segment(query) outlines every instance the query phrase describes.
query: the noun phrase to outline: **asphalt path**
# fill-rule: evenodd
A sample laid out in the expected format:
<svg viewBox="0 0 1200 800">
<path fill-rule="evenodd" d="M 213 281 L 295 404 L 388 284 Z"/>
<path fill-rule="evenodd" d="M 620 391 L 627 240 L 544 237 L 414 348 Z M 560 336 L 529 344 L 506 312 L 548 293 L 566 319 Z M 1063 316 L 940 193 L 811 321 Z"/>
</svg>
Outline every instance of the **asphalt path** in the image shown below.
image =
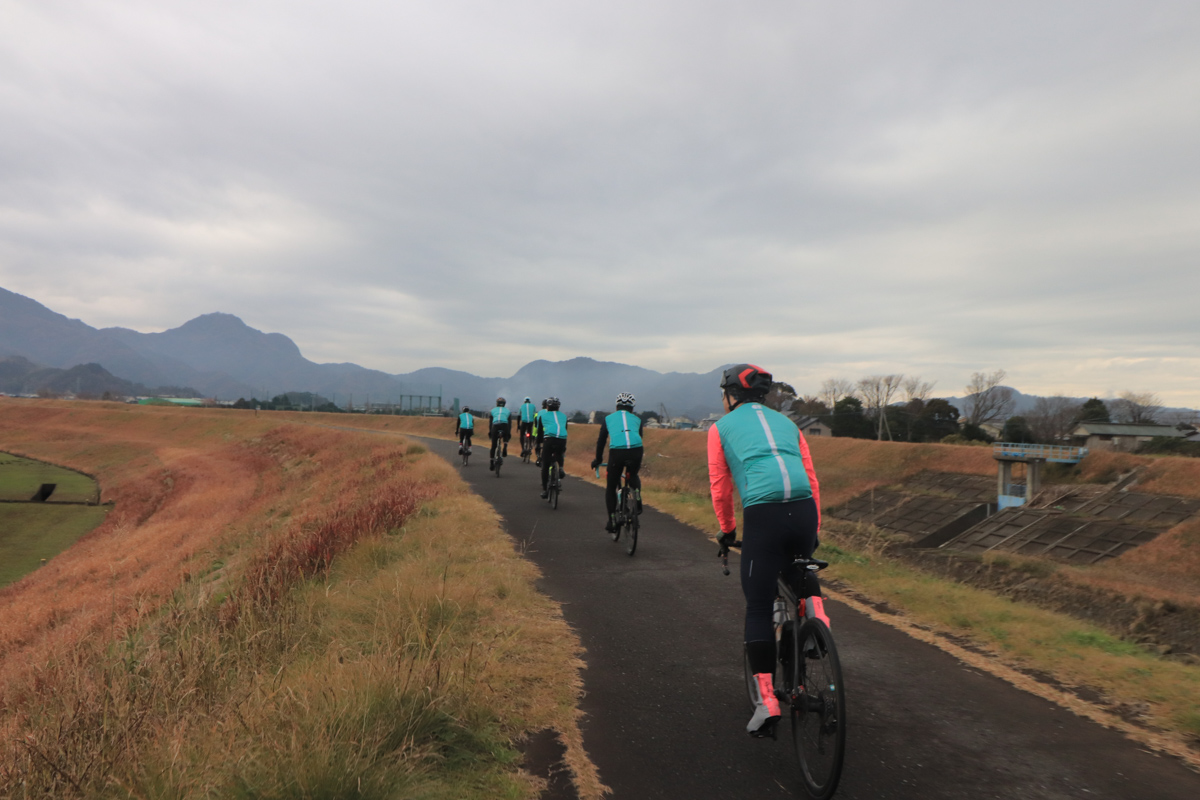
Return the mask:
<svg viewBox="0 0 1200 800">
<path fill-rule="evenodd" d="M 503 517 L 509 533 L 544 573 L 539 588 L 557 601 L 586 648 L 582 729 L 585 747 L 615 798 L 784 798 L 801 796 L 785 720 L 778 741 L 752 739 L 743 731 L 750 714 L 741 668 L 743 601 L 733 559 L 729 578 L 721 574 L 715 545 L 696 530 L 647 507 L 636 554 L 632 557 L 604 531 L 603 490 L 568 476 L 557 511 L 539 499 L 538 469 L 509 456 L 498 479 L 487 470 L 486 441 L 461 474 Z M 1200 777 L 1172 758 L 1153 754 L 1121 735 L 965 665 L 944 652 L 832 601 L 828 606 L 843 665 L 848 707 L 847 753 L 838 798 L 1098 798 L 1162 800 L 1200 799 Z M 432 451 L 458 464 L 455 442 L 423 439 Z M 595 444 L 571 441 L 572 448 Z"/>
</svg>

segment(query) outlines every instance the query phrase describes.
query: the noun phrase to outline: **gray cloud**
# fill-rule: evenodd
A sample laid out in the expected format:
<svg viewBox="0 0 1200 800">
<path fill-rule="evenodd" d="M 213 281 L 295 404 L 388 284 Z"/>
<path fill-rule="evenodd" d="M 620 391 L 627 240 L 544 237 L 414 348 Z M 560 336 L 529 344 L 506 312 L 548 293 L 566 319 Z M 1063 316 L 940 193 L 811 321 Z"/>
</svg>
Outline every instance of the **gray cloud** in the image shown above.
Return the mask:
<svg viewBox="0 0 1200 800">
<path fill-rule="evenodd" d="M 92 324 L 159 330 L 214 309 L 237 314 L 256 327 L 288 333 L 315 360 L 356 362 L 396 373 L 434 364 L 503 376 L 531 359 L 588 355 L 666 370 L 704 370 L 752 357 L 809 391 L 826 377 L 882 371 L 918 372 L 955 394 L 971 372 L 1004 366 L 1023 391 L 1086 393 L 1148 388 L 1172 403 L 1200 406 L 1196 255 L 1200 250 L 1200 102 L 1199 12 L 1189 3 L 1012 3 L 983 8 L 948 2 L 732 4 L 680 1 L 620 7 L 558 3 L 231 3 L 0 2 L 0 283 Z"/>
</svg>

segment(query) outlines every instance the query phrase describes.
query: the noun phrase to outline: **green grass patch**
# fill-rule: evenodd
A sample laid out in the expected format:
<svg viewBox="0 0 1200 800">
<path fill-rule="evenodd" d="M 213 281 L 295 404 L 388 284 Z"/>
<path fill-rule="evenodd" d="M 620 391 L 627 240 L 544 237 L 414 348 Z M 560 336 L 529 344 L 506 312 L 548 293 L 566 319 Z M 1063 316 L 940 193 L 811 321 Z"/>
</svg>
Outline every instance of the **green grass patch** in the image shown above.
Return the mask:
<svg viewBox="0 0 1200 800">
<path fill-rule="evenodd" d="M 55 505 L 51 504 L 0 503 L 0 587 L 11 583 L 37 568 L 43 559 L 53 558 L 103 521 L 107 509 L 97 506 Z"/>
<path fill-rule="evenodd" d="M 93 502 L 97 495 L 97 484 L 93 479 L 81 473 L 46 463 L 24 458 L 0 451 L 0 500 L 12 500 L 23 501 L 31 499 L 43 483 L 57 484 L 48 502 Z"/>
</svg>

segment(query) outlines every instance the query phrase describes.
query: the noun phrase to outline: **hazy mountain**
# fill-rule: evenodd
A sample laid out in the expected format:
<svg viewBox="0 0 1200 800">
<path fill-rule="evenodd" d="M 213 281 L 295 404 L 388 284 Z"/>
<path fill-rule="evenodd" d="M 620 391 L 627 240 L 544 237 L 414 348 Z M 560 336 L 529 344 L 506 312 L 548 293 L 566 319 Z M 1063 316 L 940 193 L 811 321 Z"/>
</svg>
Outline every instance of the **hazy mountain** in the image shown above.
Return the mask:
<svg viewBox="0 0 1200 800">
<path fill-rule="evenodd" d="M 118 377 L 147 385 L 191 385 L 206 396 L 224 399 L 255 396 L 266 398 L 288 391 L 314 391 L 344 405 L 352 398 L 356 406 L 391 404 L 403 395 L 441 395 L 448 406 L 456 399 L 471 405 L 488 408 L 500 394 L 517 403 L 526 395 L 537 401 L 549 395 L 559 396 L 568 410 L 610 409 L 619 390 L 636 394 L 639 408 L 657 410 L 662 403 L 672 415 L 701 416 L 720 409 L 717 399 L 718 374 L 662 373 L 628 365 L 578 358 L 563 362 L 533 361 L 509 378 L 483 377 L 444 368 L 427 368 L 397 376 L 349 363 L 319 364 L 305 359 L 296 344 L 284 334 L 260 332 L 229 313 L 206 314 L 162 333 L 142 333 L 124 328 L 97 329 L 50 310 L 31 299 L 0 288 L 0 355 L 17 355 L 53 368 L 68 369 L 80 364 L 97 363 Z"/>
<path fill-rule="evenodd" d="M 101 397 L 107 392 L 117 398 L 129 396 L 143 396 L 151 394 L 166 394 L 183 397 L 196 397 L 198 393 L 188 387 L 157 387 L 151 390 L 141 384 L 116 377 L 96 363 L 83 364 L 64 369 L 43 366 L 18 356 L 0 357 L 0 392 L 16 395 L 46 393 Z"/>
</svg>

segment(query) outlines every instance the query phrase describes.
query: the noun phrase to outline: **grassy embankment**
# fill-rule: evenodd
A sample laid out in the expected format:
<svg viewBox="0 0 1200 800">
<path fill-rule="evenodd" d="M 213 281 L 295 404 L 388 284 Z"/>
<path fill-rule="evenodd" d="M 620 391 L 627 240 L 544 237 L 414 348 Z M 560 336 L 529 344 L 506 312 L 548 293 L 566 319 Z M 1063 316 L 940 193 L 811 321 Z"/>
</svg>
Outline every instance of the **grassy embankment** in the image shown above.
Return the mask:
<svg viewBox="0 0 1200 800">
<path fill-rule="evenodd" d="M 61 555 L 0 593 L 0 795 L 27 797 L 296 797 L 531 797 L 536 783 L 519 769 L 514 743 L 529 730 L 558 729 L 584 796 L 597 797 L 601 788 L 581 749 L 576 720 L 578 645 L 553 604 L 532 589 L 537 571 L 512 548 L 493 511 L 468 491 L 449 466 L 407 441 L 289 424 L 283 416 L 223 411 L 0 400 L 0 447 L 95 474 L 113 510 L 99 527 Z"/>
<path fill-rule="evenodd" d="M 95 481 L 86 475 L 66 469 L 0 452 L 0 501 L 25 501 L 32 497 L 43 483 L 56 483 L 56 489 L 47 503 L 0 502 L 0 588 L 38 567 L 42 560 L 51 558 L 64 550 L 104 520 L 106 508 L 73 504 L 93 502 L 99 493 Z"/>
<path fill-rule="evenodd" d="M 915 623 L 956 636 L 967 636 L 996 657 L 1023 670 L 1050 674 L 1065 685 L 1098 690 L 1114 708 L 1193 743 L 1200 743 L 1200 667 L 1162 658 L 1080 620 L 937 577 L 886 557 L 870 543 L 873 537 L 887 538 L 872 529 L 826 519 L 820 554 L 835 564 L 829 574 L 865 596 L 903 611 Z M 870 489 L 893 485 L 924 470 L 992 476 L 996 468 L 989 448 L 893 443 L 839 439 L 809 440 L 821 484 L 822 505 L 828 509 Z M 1029 561 L 1021 566 L 1034 572 L 1112 591 L 1194 605 L 1200 593 L 1200 522 L 1181 525 L 1117 559 L 1088 568 Z M 649 503 L 714 536 L 718 533 L 709 498 L 704 435 L 697 432 L 647 431 L 643 497 Z M 1108 482 L 1138 466 L 1142 468 L 1138 491 L 1200 497 L 1200 463 L 1195 459 L 1141 457 L 1124 454 L 1096 453 L 1064 478 L 1076 482 Z M 452 439 L 453 421 L 416 418 L 354 417 L 353 425 Z M 572 426 L 566 471 L 592 479 L 588 466 L 594 453 L 596 426 Z M 996 555 L 983 560 L 1014 561 L 1010 556 Z"/>
</svg>

